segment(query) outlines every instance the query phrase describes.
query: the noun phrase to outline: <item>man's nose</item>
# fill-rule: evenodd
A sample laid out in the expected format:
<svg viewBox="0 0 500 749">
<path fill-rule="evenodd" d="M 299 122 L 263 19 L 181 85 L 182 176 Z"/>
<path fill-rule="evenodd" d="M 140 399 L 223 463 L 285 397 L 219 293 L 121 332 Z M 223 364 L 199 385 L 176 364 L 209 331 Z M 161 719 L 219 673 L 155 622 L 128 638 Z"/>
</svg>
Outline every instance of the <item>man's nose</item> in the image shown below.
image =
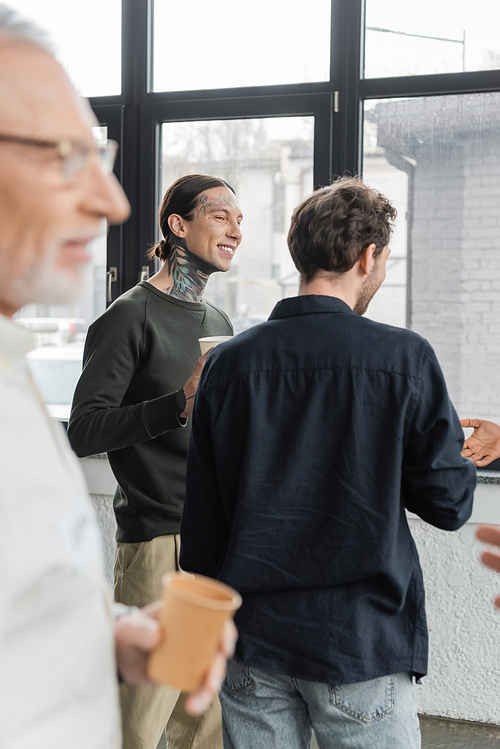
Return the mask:
<svg viewBox="0 0 500 749">
<path fill-rule="evenodd" d="M 230 224 L 228 231 L 231 237 L 236 239 L 241 240 L 242 236 L 241 230 L 239 224 L 235 221 Z"/>
<path fill-rule="evenodd" d="M 122 222 L 130 215 L 130 206 L 125 194 L 120 184 L 114 174 L 106 175 L 102 170 L 96 160 L 91 166 L 89 170 L 89 178 L 85 185 L 84 205 L 89 212 L 96 213 L 105 218 L 109 224 L 113 224 Z"/>
</svg>

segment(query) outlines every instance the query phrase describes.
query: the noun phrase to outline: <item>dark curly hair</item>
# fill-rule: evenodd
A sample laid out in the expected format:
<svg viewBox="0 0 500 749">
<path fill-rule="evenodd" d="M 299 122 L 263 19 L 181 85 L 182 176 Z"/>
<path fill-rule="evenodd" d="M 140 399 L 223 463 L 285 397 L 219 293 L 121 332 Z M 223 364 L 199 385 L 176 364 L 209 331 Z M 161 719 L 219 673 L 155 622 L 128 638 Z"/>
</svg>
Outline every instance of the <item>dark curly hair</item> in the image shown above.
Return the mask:
<svg viewBox="0 0 500 749">
<path fill-rule="evenodd" d="M 206 190 L 216 187 L 225 187 L 235 194 L 234 189 L 226 182 L 220 178 L 207 175 L 191 174 L 182 177 L 175 181 L 166 191 L 159 211 L 159 226 L 164 238 L 151 248 L 147 253 L 147 257 L 152 258 L 157 257 L 164 262 L 169 256 L 172 249 L 172 233 L 167 222 L 171 214 L 178 214 L 186 221 L 192 220 L 194 210 L 199 194 Z"/>
<path fill-rule="evenodd" d="M 370 244 L 376 244 L 374 258 L 378 256 L 389 242 L 397 212 L 388 200 L 377 191 L 368 187 L 358 178 L 342 177 L 329 186 L 316 191 L 299 205 L 294 211 L 288 236 L 288 246 L 295 265 L 307 283 L 322 271 L 340 275 L 350 270 Z"/>
</svg>

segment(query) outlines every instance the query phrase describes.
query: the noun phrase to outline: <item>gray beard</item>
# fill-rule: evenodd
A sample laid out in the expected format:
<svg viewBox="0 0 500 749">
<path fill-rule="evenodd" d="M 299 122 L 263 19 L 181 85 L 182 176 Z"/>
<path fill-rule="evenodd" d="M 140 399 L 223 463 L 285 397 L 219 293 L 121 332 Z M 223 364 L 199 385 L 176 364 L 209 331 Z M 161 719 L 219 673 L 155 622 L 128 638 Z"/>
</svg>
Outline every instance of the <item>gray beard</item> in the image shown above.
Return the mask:
<svg viewBox="0 0 500 749">
<path fill-rule="evenodd" d="M 47 304 L 64 304 L 77 301 L 83 294 L 88 284 L 91 270 L 90 263 L 72 272 L 55 269 L 52 261 L 45 261 L 30 268 L 23 276 L 5 283 L 5 288 L 0 282 L 0 297 L 12 307 L 18 309 L 32 303 Z"/>
</svg>

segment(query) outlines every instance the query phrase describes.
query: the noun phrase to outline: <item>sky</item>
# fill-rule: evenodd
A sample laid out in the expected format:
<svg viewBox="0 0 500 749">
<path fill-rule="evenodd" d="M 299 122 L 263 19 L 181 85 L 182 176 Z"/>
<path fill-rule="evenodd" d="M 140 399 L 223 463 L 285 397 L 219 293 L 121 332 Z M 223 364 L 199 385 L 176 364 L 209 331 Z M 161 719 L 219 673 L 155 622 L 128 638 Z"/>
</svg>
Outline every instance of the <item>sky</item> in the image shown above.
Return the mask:
<svg viewBox="0 0 500 749">
<path fill-rule="evenodd" d="M 119 94 L 121 89 L 121 0 L 86 0 L 80 3 L 73 0 L 5 0 L 6 4 L 17 10 L 49 33 L 59 53 L 59 57 L 65 66 L 80 93 L 85 96 L 95 96 Z"/>
<path fill-rule="evenodd" d="M 461 40 L 465 30 L 465 70 L 486 69 L 493 66 L 487 62 L 491 55 L 499 57 L 493 67 L 500 67 L 500 44 L 498 31 L 500 27 L 500 3 L 495 0 L 421 0 L 417 3 L 409 3 L 402 0 L 366 0 L 366 27 L 380 27 L 407 33 Z M 445 72 L 458 72 L 462 70 L 462 45 L 437 41 L 417 39 L 392 34 L 367 32 L 367 51 L 365 65 L 365 73 L 367 77 L 390 75 L 406 75 Z"/>
</svg>

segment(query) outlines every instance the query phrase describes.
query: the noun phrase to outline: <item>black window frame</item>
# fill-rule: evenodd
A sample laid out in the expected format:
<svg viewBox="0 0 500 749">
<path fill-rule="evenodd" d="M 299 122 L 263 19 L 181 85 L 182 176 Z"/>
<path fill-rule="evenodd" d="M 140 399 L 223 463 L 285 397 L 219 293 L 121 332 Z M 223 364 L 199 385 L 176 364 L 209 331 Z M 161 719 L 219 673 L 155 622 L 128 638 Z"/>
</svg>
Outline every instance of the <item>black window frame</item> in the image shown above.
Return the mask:
<svg viewBox="0 0 500 749">
<path fill-rule="evenodd" d="M 154 263 L 145 259 L 146 250 L 157 239 L 157 207 L 160 201 L 161 178 L 160 131 L 163 122 L 251 118 L 274 116 L 310 115 L 315 117 L 314 144 L 314 186 L 319 188 L 341 174 L 362 174 L 363 110 L 365 100 L 376 99 L 466 94 L 500 91 L 500 70 L 363 79 L 363 60 L 365 16 L 365 0 L 331 0 L 331 35 L 330 80 L 325 82 L 174 92 L 152 92 L 154 0 L 122 0 L 122 94 L 115 96 L 90 98 L 90 102 L 100 123 L 108 126 L 108 135 L 119 142 L 120 149 L 115 172 L 122 183 L 131 205 L 131 217 L 123 226 L 111 228 L 108 243 L 108 269 L 113 266 L 118 269 L 118 280 L 113 285 L 113 299 L 138 282 L 142 268 L 147 264 L 153 272 Z"/>
</svg>

